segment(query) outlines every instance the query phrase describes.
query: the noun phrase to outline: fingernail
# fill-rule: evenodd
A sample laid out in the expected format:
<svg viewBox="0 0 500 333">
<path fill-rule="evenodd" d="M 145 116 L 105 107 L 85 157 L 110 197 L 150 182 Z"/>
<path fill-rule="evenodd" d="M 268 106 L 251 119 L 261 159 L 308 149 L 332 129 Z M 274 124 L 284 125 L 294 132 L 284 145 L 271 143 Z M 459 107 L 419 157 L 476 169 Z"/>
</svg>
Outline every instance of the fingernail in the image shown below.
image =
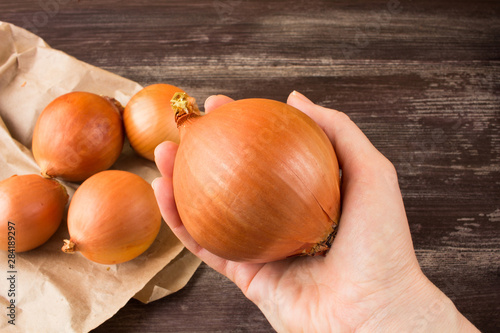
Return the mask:
<svg viewBox="0 0 500 333">
<path fill-rule="evenodd" d="M 295 90 L 290 94 L 293 96 L 294 96 L 304 102 L 310 103 L 313 104 L 312 101 L 311 101 L 305 96 L 301 93 Z"/>
<path fill-rule="evenodd" d="M 211 95 L 207 97 L 205 101 L 205 105 L 210 99 L 212 99 L 218 95 Z"/>
<path fill-rule="evenodd" d="M 155 185 L 160 178 L 161 177 L 159 177 L 155 178 L 152 182 L 151 185 L 154 191 L 155 189 Z"/>
<path fill-rule="evenodd" d="M 213 99 L 217 97 L 217 95 L 212 95 L 208 96 L 204 103 L 204 106 L 205 112 L 210 111 L 211 107 L 212 102 L 213 104 Z"/>
</svg>

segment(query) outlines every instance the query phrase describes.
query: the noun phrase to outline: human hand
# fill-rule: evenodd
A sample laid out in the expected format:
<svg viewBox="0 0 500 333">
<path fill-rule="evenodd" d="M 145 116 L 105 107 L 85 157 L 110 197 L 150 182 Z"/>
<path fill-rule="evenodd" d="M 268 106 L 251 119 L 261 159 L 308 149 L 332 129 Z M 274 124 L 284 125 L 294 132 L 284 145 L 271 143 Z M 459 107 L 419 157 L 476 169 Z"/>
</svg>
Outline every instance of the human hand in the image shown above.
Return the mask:
<svg viewBox="0 0 500 333">
<path fill-rule="evenodd" d="M 184 227 L 177 212 L 173 195 L 172 178 L 174 161 L 177 145 L 170 142 L 163 143 L 155 149 L 155 160 L 162 176 L 154 181 L 153 185 L 163 217 L 171 229 L 186 247 L 210 266 L 233 281 L 251 301 L 259 307 L 271 324 L 278 332 L 411 331 L 450 331 L 457 332 L 460 328 L 474 330 L 473 326 L 456 310 L 452 302 L 423 275 L 418 264 L 413 247 L 407 219 L 394 167 L 370 142 L 357 126 L 343 113 L 318 106 L 299 93 L 293 92 L 286 102 L 307 114 L 322 127 L 332 143 L 342 169 L 342 212 L 337 235 L 327 256 L 289 258 L 285 260 L 263 264 L 251 264 L 228 261 L 209 252 L 194 241 Z M 207 112 L 233 100 L 225 96 L 213 96 L 204 103 Z"/>
</svg>

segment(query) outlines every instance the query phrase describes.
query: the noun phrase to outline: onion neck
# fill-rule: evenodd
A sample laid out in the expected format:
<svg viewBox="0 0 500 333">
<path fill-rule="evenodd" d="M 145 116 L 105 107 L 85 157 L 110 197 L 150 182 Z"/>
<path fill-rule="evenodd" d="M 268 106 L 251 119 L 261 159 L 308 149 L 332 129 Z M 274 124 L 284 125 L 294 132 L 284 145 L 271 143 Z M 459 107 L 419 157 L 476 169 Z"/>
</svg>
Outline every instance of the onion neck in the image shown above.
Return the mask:
<svg viewBox="0 0 500 333">
<path fill-rule="evenodd" d="M 119 114 L 123 117 L 124 108 L 122 104 L 117 100 L 114 98 L 106 96 L 103 96 L 104 98 L 114 106 Z"/>
<path fill-rule="evenodd" d="M 174 94 L 171 100 L 172 111 L 173 110 L 175 114 L 175 121 L 178 127 L 182 126 L 187 120 L 196 117 L 200 116 L 200 112 L 195 99 L 191 97 L 187 94 L 183 92 L 178 92 Z"/>
<path fill-rule="evenodd" d="M 73 241 L 65 239 L 63 247 L 61 249 L 63 252 L 72 254 L 76 252 L 77 250 L 75 249 L 76 245 Z"/>
<path fill-rule="evenodd" d="M 47 170 L 43 170 L 43 168 L 40 173 L 42 177 L 46 178 L 47 179 L 51 179 L 54 178 L 47 173 Z"/>
</svg>

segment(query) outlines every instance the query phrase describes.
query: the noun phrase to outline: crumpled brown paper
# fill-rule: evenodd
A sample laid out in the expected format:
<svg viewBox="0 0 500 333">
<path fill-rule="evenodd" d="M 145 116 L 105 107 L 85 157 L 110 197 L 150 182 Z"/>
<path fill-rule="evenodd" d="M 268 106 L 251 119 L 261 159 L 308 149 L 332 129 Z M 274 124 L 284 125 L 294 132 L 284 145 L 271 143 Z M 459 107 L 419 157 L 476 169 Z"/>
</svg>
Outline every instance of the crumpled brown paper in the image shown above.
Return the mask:
<svg viewBox="0 0 500 333">
<path fill-rule="evenodd" d="M 158 238 L 146 252 L 134 260 L 119 265 L 102 265 L 91 262 L 79 254 L 69 255 L 61 251 L 62 242 L 68 235 L 65 219 L 56 234 L 44 245 L 32 251 L 15 254 L 15 265 L 9 268 L 8 253 L 0 251 L 0 265 L 2 272 L 0 280 L 0 330 L 18 332 L 86 332 L 98 326 L 112 316 L 133 297 L 145 303 L 158 299 L 178 290 L 187 283 L 200 263 L 199 259 L 186 250 L 164 223 Z M 38 115 L 48 103 L 58 96 L 71 91 L 86 91 L 112 97 L 125 105 L 133 94 L 142 88 L 139 84 L 80 61 L 60 51 L 50 48 L 42 39 L 27 31 L 8 23 L 0 22 L 0 181 L 14 174 L 41 173 L 30 151 L 33 129 Z M 137 156 L 126 142 L 122 155 L 112 168 L 130 171 L 141 176 L 150 182 L 160 174 L 154 163 Z M 64 182 L 71 197 L 79 184 Z M 13 300 L 15 305 L 15 326 L 8 322 L 12 319 L 10 305 Z"/>
</svg>

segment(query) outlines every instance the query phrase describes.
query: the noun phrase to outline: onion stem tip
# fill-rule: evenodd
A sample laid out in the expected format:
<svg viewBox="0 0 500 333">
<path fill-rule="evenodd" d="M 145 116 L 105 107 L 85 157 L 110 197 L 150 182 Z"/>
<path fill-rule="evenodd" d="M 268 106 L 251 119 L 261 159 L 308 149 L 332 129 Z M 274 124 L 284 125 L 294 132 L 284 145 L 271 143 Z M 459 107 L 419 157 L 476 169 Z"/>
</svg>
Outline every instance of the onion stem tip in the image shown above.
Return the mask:
<svg viewBox="0 0 500 333">
<path fill-rule="evenodd" d="M 53 177 L 47 174 L 46 171 L 47 170 L 41 170 L 40 175 L 45 178 L 48 179 L 52 179 Z"/>
<path fill-rule="evenodd" d="M 175 114 L 175 121 L 179 127 L 186 119 L 195 115 L 199 115 L 199 109 L 194 98 L 190 97 L 187 93 L 183 92 L 176 92 L 173 96 L 171 100 L 171 104 L 172 108 Z"/>
<path fill-rule="evenodd" d="M 77 245 L 72 241 L 66 239 L 65 238 L 63 247 L 61 249 L 63 252 L 72 254 L 76 252 L 75 246 Z"/>
</svg>

